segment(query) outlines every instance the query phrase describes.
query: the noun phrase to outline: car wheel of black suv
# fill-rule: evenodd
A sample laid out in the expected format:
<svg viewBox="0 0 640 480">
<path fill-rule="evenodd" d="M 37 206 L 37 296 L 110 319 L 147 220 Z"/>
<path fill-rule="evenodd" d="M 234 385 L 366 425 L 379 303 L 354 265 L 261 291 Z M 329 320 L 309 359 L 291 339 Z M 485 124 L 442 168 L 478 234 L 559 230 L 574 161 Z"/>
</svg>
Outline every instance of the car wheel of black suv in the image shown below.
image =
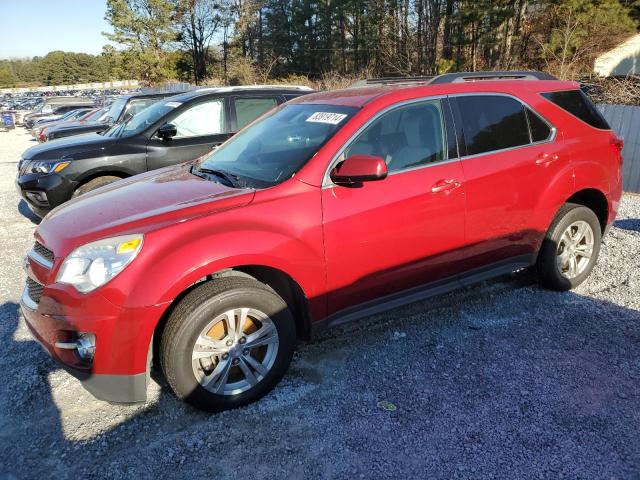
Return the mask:
<svg viewBox="0 0 640 480">
<path fill-rule="evenodd" d="M 547 288 L 560 291 L 569 290 L 578 286 L 588 277 L 597 260 L 601 244 L 601 225 L 595 213 L 588 208 L 580 205 L 568 203 L 563 206 L 557 214 L 546 235 L 539 253 L 536 267 L 541 285 Z"/>
<path fill-rule="evenodd" d="M 237 277 L 222 277 L 200 285 L 185 296 L 170 315 L 160 341 L 160 363 L 167 381 L 176 395 L 198 408 L 214 412 L 235 408 L 254 402 L 269 392 L 283 377 L 291 361 L 296 341 L 295 324 L 292 314 L 283 299 L 267 286 L 251 278 Z"/>
<path fill-rule="evenodd" d="M 115 176 L 101 176 L 96 178 L 95 178 L 77 188 L 73 193 L 72 198 L 75 198 L 83 194 L 91 191 L 119 180 L 122 178 Z"/>
</svg>

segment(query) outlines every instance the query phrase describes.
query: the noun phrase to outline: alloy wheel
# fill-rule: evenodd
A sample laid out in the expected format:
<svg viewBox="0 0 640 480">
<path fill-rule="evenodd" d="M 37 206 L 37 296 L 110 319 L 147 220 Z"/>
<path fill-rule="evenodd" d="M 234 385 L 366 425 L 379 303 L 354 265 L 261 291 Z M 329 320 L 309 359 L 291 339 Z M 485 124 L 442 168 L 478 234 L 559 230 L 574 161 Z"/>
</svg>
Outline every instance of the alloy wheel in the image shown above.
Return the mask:
<svg viewBox="0 0 640 480">
<path fill-rule="evenodd" d="M 559 238 L 556 252 L 557 266 L 561 274 L 567 278 L 572 279 L 583 273 L 587 268 L 593 255 L 594 245 L 594 233 L 590 224 L 582 220 L 571 223 Z"/>
<path fill-rule="evenodd" d="M 193 372 L 200 385 L 211 393 L 222 395 L 235 395 L 247 391 L 263 380 L 273 366 L 277 356 L 279 341 L 277 329 L 269 316 L 258 310 L 250 308 L 237 308 L 225 312 L 214 319 L 200 332 L 194 344 L 192 352 L 192 364 Z"/>
</svg>

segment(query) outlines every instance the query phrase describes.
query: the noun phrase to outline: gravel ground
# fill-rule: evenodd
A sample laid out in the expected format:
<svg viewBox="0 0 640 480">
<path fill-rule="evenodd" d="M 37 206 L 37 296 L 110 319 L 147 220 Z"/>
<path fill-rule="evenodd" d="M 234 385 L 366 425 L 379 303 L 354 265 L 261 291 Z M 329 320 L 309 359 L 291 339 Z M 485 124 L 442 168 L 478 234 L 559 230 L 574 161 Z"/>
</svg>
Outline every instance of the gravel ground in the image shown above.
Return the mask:
<svg viewBox="0 0 640 480">
<path fill-rule="evenodd" d="M 15 162 L 31 141 L 23 130 L 0 134 L 0 242 L 6 247 L 2 260 L 0 323 L 0 478 L 160 478 L 168 476 L 195 478 L 497 478 L 530 478 L 639 479 L 640 469 L 640 196 L 625 196 L 617 223 L 608 237 L 591 279 L 574 292 L 558 293 L 538 289 L 526 273 L 516 274 L 374 317 L 358 324 L 333 330 L 314 343 L 300 345 L 289 374 L 273 393 L 250 407 L 208 416 L 178 402 L 164 385 L 152 384 L 149 403 L 137 406 L 115 406 L 95 400 L 74 379 L 59 369 L 30 337 L 17 306 L 24 279 L 20 261 L 31 244 L 34 226 L 14 189 Z"/>
</svg>

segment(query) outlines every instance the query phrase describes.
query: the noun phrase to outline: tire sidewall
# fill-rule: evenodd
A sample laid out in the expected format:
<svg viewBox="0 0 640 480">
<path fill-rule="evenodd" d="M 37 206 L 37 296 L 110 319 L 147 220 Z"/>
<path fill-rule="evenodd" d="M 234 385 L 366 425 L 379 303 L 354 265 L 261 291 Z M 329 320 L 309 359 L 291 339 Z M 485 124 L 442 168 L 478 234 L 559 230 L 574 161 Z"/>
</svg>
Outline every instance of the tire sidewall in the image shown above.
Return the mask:
<svg viewBox="0 0 640 480">
<path fill-rule="evenodd" d="M 289 366 L 295 346 L 295 327 L 290 311 L 279 296 L 266 290 L 241 288 L 227 291 L 205 301 L 191 312 L 180 327 L 176 335 L 169 364 L 165 367 L 172 369 L 173 387 L 177 395 L 199 408 L 211 411 L 219 411 L 238 407 L 255 401 L 270 391 L 281 379 Z M 244 392 L 231 396 L 213 394 L 200 386 L 193 372 L 191 356 L 196 339 L 209 322 L 225 311 L 246 306 L 258 310 L 269 316 L 277 329 L 279 341 L 276 359 L 268 374 L 255 386 Z"/>
</svg>

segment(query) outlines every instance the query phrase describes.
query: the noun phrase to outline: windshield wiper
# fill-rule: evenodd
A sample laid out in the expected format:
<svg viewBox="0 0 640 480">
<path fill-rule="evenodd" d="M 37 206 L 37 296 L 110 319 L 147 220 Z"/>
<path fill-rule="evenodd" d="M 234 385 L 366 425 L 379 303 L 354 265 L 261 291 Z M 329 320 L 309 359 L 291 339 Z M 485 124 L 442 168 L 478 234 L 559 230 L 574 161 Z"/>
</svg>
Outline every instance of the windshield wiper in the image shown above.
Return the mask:
<svg viewBox="0 0 640 480">
<path fill-rule="evenodd" d="M 220 182 L 232 187 L 236 189 L 239 177 L 224 171 L 205 168 L 198 168 L 193 165 L 191 174 L 192 173 L 199 176 L 198 173 L 201 173 L 215 176 L 223 180 L 223 182 Z"/>
</svg>

